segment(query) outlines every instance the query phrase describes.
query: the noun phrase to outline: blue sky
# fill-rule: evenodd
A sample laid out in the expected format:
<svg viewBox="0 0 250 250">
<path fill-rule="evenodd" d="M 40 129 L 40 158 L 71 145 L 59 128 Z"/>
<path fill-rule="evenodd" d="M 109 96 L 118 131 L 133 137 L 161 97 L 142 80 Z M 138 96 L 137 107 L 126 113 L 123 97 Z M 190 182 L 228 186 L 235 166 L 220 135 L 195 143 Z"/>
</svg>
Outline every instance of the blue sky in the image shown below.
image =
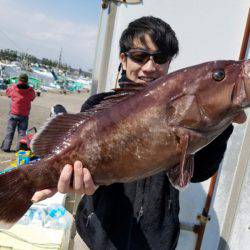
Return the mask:
<svg viewBox="0 0 250 250">
<path fill-rule="evenodd" d="M 63 50 L 62 61 L 75 67 L 80 67 L 86 70 L 93 68 L 93 64 L 98 25 L 98 21 L 101 10 L 101 0 L 25 0 L 0 0 L 0 48 L 7 48 L 20 50 L 36 56 L 40 58 L 44 57 L 58 60 L 61 47 Z"/>
</svg>

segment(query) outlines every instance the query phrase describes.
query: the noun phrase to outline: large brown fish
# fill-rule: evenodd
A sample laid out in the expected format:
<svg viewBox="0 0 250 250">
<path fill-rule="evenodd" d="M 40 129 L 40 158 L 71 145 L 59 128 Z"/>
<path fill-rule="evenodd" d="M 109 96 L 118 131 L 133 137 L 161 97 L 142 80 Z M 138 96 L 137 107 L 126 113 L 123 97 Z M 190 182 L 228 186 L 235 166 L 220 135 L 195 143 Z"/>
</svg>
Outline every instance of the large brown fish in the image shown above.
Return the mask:
<svg viewBox="0 0 250 250">
<path fill-rule="evenodd" d="M 31 204 L 31 198 L 37 190 L 56 187 L 63 166 L 67 163 L 72 164 L 77 160 L 82 161 L 85 167 L 89 169 L 95 183 L 101 185 L 108 185 L 115 182 L 129 182 L 155 174 L 161 171 L 166 170 L 170 180 L 176 187 L 184 187 L 192 176 L 193 166 L 192 155 L 210 142 L 231 124 L 236 114 L 250 105 L 250 61 L 213 61 L 180 70 L 163 77 L 146 86 L 140 86 L 128 83 L 125 88 L 116 90 L 116 94 L 107 98 L 99 105 L 84 113 L 61 115 L 48 122 L 41 132 L 37 134 L 32 145 L 35 154 L 41 156 L 41 160 L 31 165 L 24 165 L 10 172 L 0 175 L 0 221 L 7 223 L 14 223 L 25 213 Z"/>
</svg>

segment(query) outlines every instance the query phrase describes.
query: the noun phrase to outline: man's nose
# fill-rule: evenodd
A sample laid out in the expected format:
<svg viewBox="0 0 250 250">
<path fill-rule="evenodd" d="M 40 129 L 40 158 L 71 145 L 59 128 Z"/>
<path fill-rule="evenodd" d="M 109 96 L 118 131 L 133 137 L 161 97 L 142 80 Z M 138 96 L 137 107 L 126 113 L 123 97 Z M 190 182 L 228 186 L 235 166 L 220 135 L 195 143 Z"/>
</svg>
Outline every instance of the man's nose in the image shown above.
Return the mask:
<svg viewBox="0 0 250 250">
<path fill-rule="evenodd" d="M 150 59 L 143 65 L 142 69 L 145 71 L 150 72 L 154 72 L 156 70 L 156 66 L 152 56 L 150 56 Z"/>
</svg>

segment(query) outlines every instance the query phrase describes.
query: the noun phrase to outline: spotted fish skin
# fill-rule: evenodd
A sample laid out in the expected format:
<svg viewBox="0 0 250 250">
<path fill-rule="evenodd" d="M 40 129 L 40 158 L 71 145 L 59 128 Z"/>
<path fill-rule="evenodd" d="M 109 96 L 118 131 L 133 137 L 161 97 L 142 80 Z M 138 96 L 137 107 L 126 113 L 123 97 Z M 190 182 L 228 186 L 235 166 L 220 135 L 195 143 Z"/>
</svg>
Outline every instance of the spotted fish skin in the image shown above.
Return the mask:
<svg viewBox="0 0 250 250">
<path fill-rule="evenodd" d="M 231 124 L 235 116 L 250 105 L 250 60 L 246 61 L 212 61 L 179 70 L 156 80 L 148 85 L 141 85 L 130 83 L 124 83 L 124 88 L 115 90 L 114 95 L 105 98 L 100 104 L 85 112 L 77 114 L 62 114 L 49 121 L 35 137 L 32 143 L 32 148 L 35 154 L 41 157 L 41 160 L 31 165 L 25 165 L 12 171 L 0 175 L 0 220 L 7 222 L 15 222 L 24 214 L 31 204 L 30 199 L 37 190 L 56 187 L 62 168 L 67 164 L 72 164 L 77 160 L 82 161 L 84 166 L 89 169 L 95 183 L 99 185 L 107 185 L 117 182 L 129 182 L 150 176 L 165 169 L 172 184 L 180 189 L 186 186 L 192 177 L 193 167 L 193 154 L 213 140 Z M 19 208 L 15 213 L 8 212 L 8 206 Z"/>
</svg>

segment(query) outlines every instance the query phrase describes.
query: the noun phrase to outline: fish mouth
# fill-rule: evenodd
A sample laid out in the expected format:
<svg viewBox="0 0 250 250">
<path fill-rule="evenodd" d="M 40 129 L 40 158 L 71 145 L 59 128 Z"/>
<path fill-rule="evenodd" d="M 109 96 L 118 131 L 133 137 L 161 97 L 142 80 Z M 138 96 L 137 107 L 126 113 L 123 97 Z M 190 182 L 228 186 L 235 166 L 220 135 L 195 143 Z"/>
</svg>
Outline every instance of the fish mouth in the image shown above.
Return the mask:
<svg viewBox="0 0 250 250">
<path fill-rule="evenodd" d="M 243 73 L 242 71 L 243 78 L 242 80 L 244 84 L 244 88 L 246 93 L 247 99 L 247 103 L 249 103 L 250 95 L 250 60 L 248 60 L 244 62 L 243 71 L 242 69 Z"/>
</svg>

